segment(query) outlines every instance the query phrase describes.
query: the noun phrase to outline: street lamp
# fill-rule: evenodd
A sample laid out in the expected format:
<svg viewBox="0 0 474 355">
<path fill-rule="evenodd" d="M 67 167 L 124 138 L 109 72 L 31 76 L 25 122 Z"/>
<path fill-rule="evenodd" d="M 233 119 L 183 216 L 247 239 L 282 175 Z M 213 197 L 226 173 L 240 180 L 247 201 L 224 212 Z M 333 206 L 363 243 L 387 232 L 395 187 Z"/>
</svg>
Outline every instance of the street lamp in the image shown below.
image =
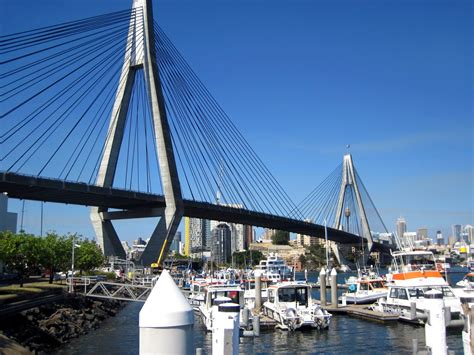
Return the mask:
<svg viewBox="0 0 474 355">
<path fill-rule="evenodd" d="M 72 256 L 71 271 L 71 275 L 69 289 L 69 293 L 73 293 L 74 291 L 73 285 L 74 271 L 74 259 L 75 259 L 74 255 L 75 251 L 75 247 L 80 247 L 80 245 L 76 245 L 75 242 L 75 235 L 73 235 L 72 244 Z"/>
</svg>

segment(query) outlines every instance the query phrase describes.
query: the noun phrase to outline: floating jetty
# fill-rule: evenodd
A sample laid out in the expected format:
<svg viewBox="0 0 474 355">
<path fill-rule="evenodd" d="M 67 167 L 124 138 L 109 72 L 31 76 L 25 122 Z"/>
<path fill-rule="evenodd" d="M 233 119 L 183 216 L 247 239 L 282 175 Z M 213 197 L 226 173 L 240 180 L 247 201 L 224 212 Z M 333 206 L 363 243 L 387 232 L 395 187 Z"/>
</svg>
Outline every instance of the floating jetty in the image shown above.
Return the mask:
<svg viewBox="0 0 474 355">
<path fill-rule="evenodd" d="M 340 306 L 336 308 L 331 306 L 322 307 L 332 314 L 342 314 L 356 317 L 364 319 L 382 322 L 390 322 L 399 320 L 399 316 L 394 314 L 389 314 L 369 309 L 367 305 L 348 305 L 344 306 L 338 305 Z"/>
</svg>

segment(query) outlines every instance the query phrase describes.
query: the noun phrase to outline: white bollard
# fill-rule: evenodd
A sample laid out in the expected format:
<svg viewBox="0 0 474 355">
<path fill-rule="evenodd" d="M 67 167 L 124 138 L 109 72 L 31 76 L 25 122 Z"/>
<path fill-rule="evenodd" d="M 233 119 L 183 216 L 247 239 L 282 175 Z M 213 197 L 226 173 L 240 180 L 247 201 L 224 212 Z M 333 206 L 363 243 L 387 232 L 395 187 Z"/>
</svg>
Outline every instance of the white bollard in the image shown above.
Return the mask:
<svg viewBox="0 0 474 355">
<path fill-rule="evenodd" d="M 338 303 L 337 290 L 338 292 L 337 283 L 337 272 L 335 268 L 333 268 L 330 275 L 331 275 L 331 306 L 334 308 L 338 308 Z"/>
<path fill-rule="evenodd" d="M 151 354 L 194 354 L 194 336 L 193 332 L 194 318 L 193 310 L 188 302 L 175 283 L 167 270 L 164 270 L 155 286 L 153 288 L 139 315 L 139 325 L 140 329 L 139 340 L 139 351 L 140 355 Z"/>
<path fill-rule="evenodd" d="M 262 305 L 262 298 L 261 279 L 261 275 L 259 274 L 255 276 L 255 298 L 254 309 L 256 313 L 259 313 L 261 309 Z"/>
<path fill-rule="evenodd" d="M 233 303 L 223 303 L 218 306 L 218 311 L 214 319 L 212 334 L 212 355 L 239 355 L 239 345 L 240 305 Z"/>
<path fill-rule="evenodd" d="M 424 293 L 424 296 L 428 312 L 428 318 L 425 327 L 425 339 L 426 345 L 430 350 L 432 355 L 447 355 L 446 335 L 445 316 L 443 294 L 439 291 L 431 290 Z"/>
<path fill-rule="evenodd" d="M 469 297 L 465 296 L 460 298 L 462 306 L 462 317 L 464 321 L 464 325 L 462 333 L 464 355 L 470 355 L 474 354 L 474 331 L 473 327 L 474 307 L 474 297 Z"/>
<path fill-rule="evenodd" d="M 320 287 L 320 303 L 322 307 L 326 306 L 326 272 L 324 267 L 322 267 L 319 275 Z"/>
</svg>

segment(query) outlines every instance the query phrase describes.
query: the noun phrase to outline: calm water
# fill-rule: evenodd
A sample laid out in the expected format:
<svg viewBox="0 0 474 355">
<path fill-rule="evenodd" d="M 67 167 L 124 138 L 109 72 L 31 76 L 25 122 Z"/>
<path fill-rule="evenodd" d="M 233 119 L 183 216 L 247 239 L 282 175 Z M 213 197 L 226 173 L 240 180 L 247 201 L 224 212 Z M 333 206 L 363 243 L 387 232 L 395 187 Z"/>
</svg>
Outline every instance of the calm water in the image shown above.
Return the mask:
<svg viewBox="0 0 474 355">
<path fill-rule="evenodd" d="M 411 354 L 412 348 L 412 339 L 417 337 L 420 347 L 424 346 L 424 327 L 417 326 L 396 322 L 385 324 L 367 321 L 352 317 L 335 315 L 332 319 L 329 329 L 324 331 L 297 331 L 292 333 L 280 330 L 268 331 L 262 331 L 260 338 L 241 338 L 240 353 L 254 353 L 258 354 L 275 353 L 313 353 L 336 354 L 358 353 L 383 354 L 397 354 L 404 353 Z M 58 351 L 57 354 L 138 354 L 139 339 L 138 316 L 142 303 L 129 303 L 116 317 L 107 319 L 99 329 L 71 342 Z M 195 327 L 195 346 L 203 348 L 210 354 L 212 334 L 207 332 L 197 316 Z M 447 342 L 450 350 L 454 350 L 456 354 L 462 354 L 461 328 L 448 331 Z M 455 284 L 464 274 L 452 274 L 451 281 Z M 309 279 L 315 281 L 314 273 Z M 341 281 L 344 275 L 340 275 Z"/>
</svg>

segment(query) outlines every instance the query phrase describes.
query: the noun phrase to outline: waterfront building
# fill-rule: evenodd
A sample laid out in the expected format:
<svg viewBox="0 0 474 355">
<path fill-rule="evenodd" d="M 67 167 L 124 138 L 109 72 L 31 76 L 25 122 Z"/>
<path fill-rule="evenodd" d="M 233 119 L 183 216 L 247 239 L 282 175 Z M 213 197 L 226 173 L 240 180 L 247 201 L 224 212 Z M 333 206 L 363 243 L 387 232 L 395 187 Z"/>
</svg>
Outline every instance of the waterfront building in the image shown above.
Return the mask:
<svg viewBox="0 0 474 355">
<path fill-rule="evenodd" d="M 232 255 L 231 244 L 231 229 L 227 223 L 220 223 L 213 228 L 212 233 L 212 238 L 211 257 L 212 261 L 218 264 L 229 263 L 231 259 Z"/>
<path fill-rule="evenodd" d="M 441 231 L 438 230 L 436 236 L 436 241 L 438 246 L 444 245 L 444 238 Z"/>
<path fill-rule="evenodd" d="M 8 196 L 3 193 L 0 193 L 0 231 L 10 231 L 16 234 L 17 228 L 17 213 L 8 212 Z"/>
<path fill-rule="evenodd" d="M 404 237 L 404 233 L 408 232 L 407 231 L 407 229 L 406 220 L 403 218 L 401 217 L 397 219 L 396 227 L 397 225 L 397 234 L 400 239 L 403 239 Z"/>
<path fill-rule="evenodd" d="M 325 239 L 323 238 L 316 237 L 307 235 L 297 234 L 296 239 L 296 244 L 299 246 L 305 246 L 324 245 L 325 243 Z"/>
<path fill-rule="evenodd" d="M 456 225 L 452 225 L 452 236 L 455 237 L 457 242 L 461 241 L 461 225 L 457 224 Z"/>
</svg>

